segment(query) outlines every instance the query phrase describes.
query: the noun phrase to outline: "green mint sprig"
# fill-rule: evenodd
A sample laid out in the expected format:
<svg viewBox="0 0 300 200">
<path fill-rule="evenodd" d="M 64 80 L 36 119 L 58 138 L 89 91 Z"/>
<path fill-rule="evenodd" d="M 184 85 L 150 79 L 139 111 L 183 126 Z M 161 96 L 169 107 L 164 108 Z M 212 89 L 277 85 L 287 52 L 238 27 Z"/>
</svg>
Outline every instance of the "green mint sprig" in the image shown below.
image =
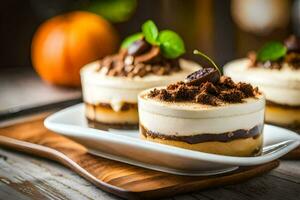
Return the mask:
<svg viewBox="0 0 300 200">
<path fill-rule="evenodd" d="M 160 47 L 164 56 L 168 58 L 175 58 L 185 53 L 185 48 L 184 43 L 180 36 L 176 33 L 174 31 L 168 30 L 164 30 L 159 33 L 158 40 L 160 44 Z"/>
<path fill-rule="evenodd" d="M 257 54 L 257 58 L 258 60 L 263 62 L 268 61 L 275 61 L 285 56 L 287 52 L 287 49 L 282 43 L 274 41 L 266 44 L 259 50 Z"/>
<path fill-rule="evenodd" d="M 198 50 L 194 50 L 193 53 L 193 54 L 198 55 L 202 56 L 201 57 L 206 59 L 209 63 L 210 64 L 219 72 L 219 73 L 221 77 L 221 72 L 219 68 L 216 64 L 210 57 L 203 53 Z"/>
<path fill-rule="evenodd" d="M 153 21 L 151 20 L 147 20 L 142 26 L 142 31 L 141 33 L 137 33 L 128 37 L 122 42 L 121 47 L 122 48 L 127 48 L 134 42 L 144 37 L 147 42 L 153 45 L 155 45 L 159 46 L 164 57 L 173 59 L 178 57 L 185 53 L 185 46 L 183 41 L 181 37 L 176 33 L 174 31 L 168 30 L 159 31 L 157 27 Z"/>
<path fill-rule="evenodd" d="M 142 26 L 142 33 L 144 34 L 145 38 L 146 41 L 151 44 L 155 45 L 159 45 L 158 41 L 157 40 L 159 33 L 158 29 L 154 22 L 151 20 L 149 20 L 145 22 Z"/>
</svg>

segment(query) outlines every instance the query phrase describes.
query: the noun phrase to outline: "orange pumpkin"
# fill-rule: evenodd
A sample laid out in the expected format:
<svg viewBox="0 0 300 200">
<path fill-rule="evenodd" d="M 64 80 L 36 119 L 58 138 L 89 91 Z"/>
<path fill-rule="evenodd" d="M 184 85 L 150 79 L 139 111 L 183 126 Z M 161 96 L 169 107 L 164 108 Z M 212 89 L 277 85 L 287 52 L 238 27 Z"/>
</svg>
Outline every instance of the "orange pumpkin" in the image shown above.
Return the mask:
<svg viewBox="0 0 300 200">
<path fill-rule="evenodd" d="M 112 26 L 105 20 L 99 16 L 88 12 L 77 11 L 55 17 L 43 23 L 38 29 L 33 38 L 31 52 L 33 66 L 42 79 L 50 83 L 58 85 L 75 87 L 80 85 L 80 77 L 79 72 L 81 67 L 86 64 L 112 53 L 116 50 L 118 43 L 118 38 L 116 33 Z"/>
</svg>

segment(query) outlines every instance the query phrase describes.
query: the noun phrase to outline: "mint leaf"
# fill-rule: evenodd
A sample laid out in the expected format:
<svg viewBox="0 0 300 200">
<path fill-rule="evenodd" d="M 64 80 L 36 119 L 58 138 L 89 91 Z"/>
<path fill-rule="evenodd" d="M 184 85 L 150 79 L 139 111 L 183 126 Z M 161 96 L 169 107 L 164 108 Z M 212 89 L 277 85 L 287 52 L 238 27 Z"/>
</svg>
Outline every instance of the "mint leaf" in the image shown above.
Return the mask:
<svg viewBox="0 0 300 200">
<path fill-rule="evenodd" d="M 170 30 L 164 30 L 160 32 L 158 36 L 158 42 L 160 43 L 160 47 L 163 55 L 168 58 L 175 58 L 185 53 L 185 48 L 184 43 L 180 36 L 176 33 Z"/>
<path fill-rule="evenodd" d="M 121 48 L 127 48 L 134 42 L 143 38 L 144 36 L 144 34 L 142 33 L 136 33 L 132 35 L 127 37 L 127 38 L 124 39 L 121 45 Z"/>
<path fill-rule="evenodd" d="M 266 61 L 275 61 L 282 57 L 286 55 L 287 49 L 282 43 L 273 41 L 275 42 L 270 42 L 266 44 L 259 50 L 257 54 L 257 58 L 258 60 L 263 62 Z"/>
<path fill-rule="evenodd" d="M 145 40 L 149 43 L 155 45 L 159 44 L 158 43 L 157 41 L 158 35 L 158 29 L 154 22 L 151 20 L 149 20 L 145 22 L 142 26 L 142 31 L 145 37 Z"/>
</svg>

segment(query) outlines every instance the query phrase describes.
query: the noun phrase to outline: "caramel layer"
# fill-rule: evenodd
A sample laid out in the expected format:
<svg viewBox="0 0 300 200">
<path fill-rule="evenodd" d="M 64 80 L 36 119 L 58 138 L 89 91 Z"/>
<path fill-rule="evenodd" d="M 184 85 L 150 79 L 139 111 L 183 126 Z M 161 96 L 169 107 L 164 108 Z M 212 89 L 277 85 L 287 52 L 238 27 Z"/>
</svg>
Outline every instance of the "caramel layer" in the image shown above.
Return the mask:
<svg viewBox="0 0 300 200">
<path fill-rule="evenodd" d="M 86 103 L 85 101 L 85 104 L 91 107 L 94 107 L 94 109 L 100 108 L 113 110 L 113 109 L 109 103 L 100 103 L 94 104 Z M 120 110 L 121 111 L 127 111 L 131 109 L 137 109 L 137 103 L 129 103 L 125 102 L 122 106 Z"/>
<path fill-rule="evenodd" d="M 287 128 L 297 132 L 300 133 L 300 108 L 296 107 L 291 107 L 277 106 L 273 104 L 267 104 L 266 108 L 266 112 L 265 119 L 268 123 Z"/>
<path fill-rule="evenodd" d="M 207 133 L 203 134 L 198 134 L 190 136 L 183 136 L 169 135 L 165 135 L 148 130 L 140 124 L 140 130 L 142 134 L 145 138 L 149 137 L 151 138 L 155 138 L 167 140 L 181 141 L 190 144 L 195 144 L 205 142 L 215 141 L 222 142 L 229 142 L 237 139 L 250 138 L 255 138 L 261 135 L 263 129 L 263 125 L 259 125 L 255 126 L 249 130 L 241 129 L 235 131 L 217 134 L 211 134 Z"/>
<path fill-rule="evenodd" d="M 168 140 L 157 138 L 153 138 L 149 137 L 145 138 L 144 135 L 141 135 L 142 138 L 147 140 L 150 141 L 163 144 L 191 150 L 203 152 L 223 155 L 232 156 L 256 156 L 261 154 L 262 150 L 263 139 L 263 135 L 262 134 L 255 138 L 249 137 L 251 138 L 238 139 L 228 142 L 219 142 L 215 141 L 209 142 L 204 142 L 195 144 L 191 144 L 184 142 L 180 141 Z"/>
<path fill-rule="evenodd" d="M 86 117 L 89 121 L 89 126 L 94 128 L 107 130 L 108 128 L 129 129 L 136 129 L 138 126 L 138 109 L 133 107 L 127 110 L 123 111 L 116 112 L 112 109 L 108 107 L 104 107 L 96 105 L 86 104 L 85 105 L 85 115 Z"/>
</svg>

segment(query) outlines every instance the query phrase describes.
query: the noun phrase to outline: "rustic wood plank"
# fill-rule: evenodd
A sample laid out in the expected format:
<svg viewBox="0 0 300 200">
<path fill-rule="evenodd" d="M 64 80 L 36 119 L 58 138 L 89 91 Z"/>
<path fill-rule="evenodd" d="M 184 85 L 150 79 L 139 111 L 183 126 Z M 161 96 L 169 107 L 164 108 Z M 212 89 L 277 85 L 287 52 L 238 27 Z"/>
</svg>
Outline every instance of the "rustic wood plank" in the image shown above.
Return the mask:
<svg viewBox="0 0 300 200">
<path fill-rule="evenodd" d="M 33 199 L 31 191 L 37 191 L 46 199 L 84 199 L 117 199 L 119 198 L 104 192 L 98 189 L 90 183 L 81 178 L 71 171 L 55 163 L 50 161 L 29 156 L 25 154 L 9 151 L 5 149 L 0 149 L 0 178 L 0 199 L 17 199 L 26 200 Z M 255 198 L 260 199 L 279 199 L 284 197 L 284 199 L 298 199 L 296 194 L 300 194 L 300 185 L 292 180 L 283 180 L 277 177 L 277 172 L 292 169 L 298 172 L 300 171 L 300 164 L 296 161 L 283 161 L 284 164 L 279 168 L 268 174 L 237 185 L 227 186 L 220 188 L 201 191 L 185 195 L 179 195 L 169 199 L 183 200 L 187 199 L 194 200 L 209 200 L 226 199 L 239 200 L 243 199 L 248 200 Z"/>
<path fill-rule="evenodd" d="M 200 192 L 190 194 L 186 196 L 179 196 L 175 198 L 181 200 L 188 198 L 191 199 L 208 199 L 212 200 L 225 199 L 238 200 L 245 199 L 243 200 L 260 199 L 285 199 L 290 200 L 299 199 L 300 189 L 300 165 L 299 161 L 294 161 L 288 160 L 286 161 L 282 161 L 279 167 L 272 171 L 268 174 L 246 182 L 241 184 L 229 186 L 225 186 L 221 188 L 213 189 L 208 190 Z"/>
<path fill-rule="evenodd" d="M 213 200 L 223 199 L 238 200 L 244 199 L 242 200 L 261 199 L 266 200 L 270 199 L 279 200 L 283 199 L 288 200 L 294 200 L 299 199 L 300 189 L 300 185 L 296 183 L 292 182 L 288 180 L 284 180 L 278 177 L 275 177 L 270 174 L 264 175 L 260 177 L 246 182 L 238 185 L 225 186 L 221 188 L 208 190 L 192 194 L 190 195 L 199 199 L 203 199 L 204 196 L 208 199 Z M 278 171 L 276 169 L 274 172 Z"/>
<path fill-rule="evenodd" d="M 286 161 L 281 163 L 281 164 L 277 169 L 277 170 L 271 172 L 270 174 L 274 176 L 282 179 L 287 180 L 300 184 L 300 161 L 294 161 L 288 160 Z"/>
<path fill-rule="evenodd" d="M 295 161 L 283 161 L 284 165 L 280 168 L 274 170 L 268 174 L 262 176 L 243 183 L 242 184 L 226 186 L 220 188 L 208 190 L 191 194 L 190 195 L 199 199 L 203 199 L 205 197 L 212 200 L 225 199 L 237 200 L 266 199 L 273 199 L 278 200 L 282 199 L 293 200 L 299 199 L 300 189 L 300 185 L 298 182 L 294 182 L 294 178 L 299 181 L 299 177 L 294 177 L 291 179 L 283 179 L 276 174 L 281 171 L 285 168 L 292 168 L 295 170 L 300 171 L 300 167 L 299 162 Z"/>
<path fill-rule="evenodd" d="M 253 179 L 252 181 L 246 182 L 242 185 L 238 186 L 240 187 L 228 186 L 224 187 L 224 188 L 241 194 L 246 195 L 252 199 L 272 199 L 277 200 L 283 199 L 288 200 L 299 199 L 300 189 L 300 184 L 295 183 L 288 180 L 284 180 L 278 177 L 274 177 L 274 176 L 269 175 L 267 176 L 263 176 L 259 179 Z"/>
<path fill-rule="evenodd" d="M 46 160 L 29 156 L 25 154 L 10 151 L 0 148 L 0 199 L 19 199 L 23 200 L 32 199 L 52 199 L 50 200 L 75 199 L 87 200 L 96 199 L 118 199 L 117 197 L 98 189 L 93 185 L 66 168 L 61 166 L 56 163 Z"/>
<path fill-rule="evenodd" d="M 178 196 L 173 198 L 173 200 L 210 200 L 210 198 L 205 196 L 201 194 L 187 194 L 189 195 L 184 195 Z"/>
<path fill-rule="evenodd" d="M 209 200 L 230 199 L 231 200 L 251 200 L 251 198 L 246 195 L 248 194 L 242 194 L 235 191 L 233 191 L 229 189 L 220 188 L 218 189 L 214 189 L 201 192 L 200 200 L 202 197 L 203 196 Z M 200 195 L 197 193 L 192 195 L 197 197 Z M 235 187 L 239 187 L 241 186 L 237 186 Z M 263 199 L 265 198 L 261 198 L 259 199 Z"/>
</svg>

